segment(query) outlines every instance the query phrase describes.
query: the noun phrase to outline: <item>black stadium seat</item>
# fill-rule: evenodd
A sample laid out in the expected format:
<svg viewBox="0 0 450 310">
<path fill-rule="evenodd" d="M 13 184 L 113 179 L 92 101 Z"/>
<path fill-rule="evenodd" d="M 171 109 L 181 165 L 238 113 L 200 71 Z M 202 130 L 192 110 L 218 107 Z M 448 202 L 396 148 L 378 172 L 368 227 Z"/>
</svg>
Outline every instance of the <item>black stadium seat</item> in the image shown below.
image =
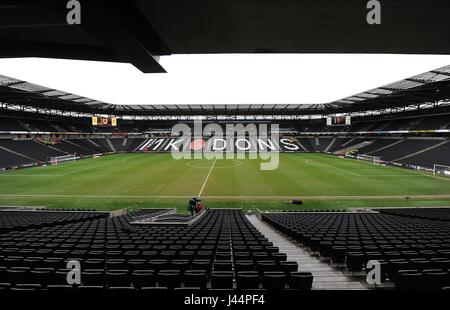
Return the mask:
<svg viewBox="0 0 450 310">
<path fill-rule="evenodd" d="M 334 263 L 339 264 L 341 264 L 345 262 L 345 261 L 347 250 L 345 246 L 332 246 L 331 251 L 331 259 Z"/>
<path fill-rule="evenodd" d="M 233 267 L 231 261 L 214 261 L 214 263 L 213 267 L 214 271 L 231 271 Z"/>
<path fill-rule="evenodd" d="M 195 259 L 192 263 L 192 269 L 197 270 L 201 270 L 208 271 L 208 273 L 211 269 L 211 262 L 208 260 L 200 260 Z"/>
<path fill-rule="evenodd" d="M 395 284 L 397 289 L 404 290 L 415 290 L 422 289 L 423 287 L 424 275 L 420 272 L 413 270 L 410 271 L 406 270 L 404 271 L 400 271 L 397 276 Z"/>
<path fill-rule="evenodd" d="M 281 272 L 271 271 L 273 272 L 264 272 L 262 278 L 263 287 L 264 289 L 277 290 L 285 289 L 287 277 L 286 277 L 285 273 Z"/>
<path fill-rule="evenodd" d="M 235 261 L 235 267 L 236 271 L 253 271 L 256 269 L 255 266 L 254 262 L 251 260 L 237 260 L 239 261 Z"/>
<path fill-rule="evenodd" d="M 180 270 L 160 270 L 157 275 L 159 286 L 164 287 L 171 289 L 182 286 L 181 285 L 181 275 Z"/>
<path fill-rule="evenodd" d="M 109 288 L 113 287 L 126 287 L 131 285 L 129 274 L 127 270 L 110 270 L 105 273 L 106 284 Z"/>
<path fill-rule="evenodd" d="M 346 259 L 347 266 L 349 270 L 354 272 L 357 271 L 361 271 L 363 267 L 364 259 L 364 254 L 359 252 L 349 252 L 347 255 L 347 261 Z"/>
<path fill-rule="evenodd" d="M 81 281 L 83 286 L 99 286 L 103 287 L 106 283 L 106 279 L 104 270 L 99 270 L 96 269 L 92 270 L 86 270 L 82 271 L 81 277 Z M 66 283 L 67 285 L 66 277 L 67 273 L 63 272 L 62 272 L 61 276 L 65 278 L 64 279 L 60 284 Z"/>
<path fill-rule="evenodd" d="M 152 287 L 156 285 L 156 277 L 153 270 L 134 270 L 131 274 L 131 281 L 133 285 L 136 289 L 140 289 L 143 287 Z"/>
<path fill-rule="evenodd" d="M 258 261 L 256 265 L 257 270 L 260 275 L 261 275 L 265 272 L 270 271 L 276 271 L 279 269 L 277 265 L 274 261 L 268 260 L 264 260 L 266 261 Z"/>
<path fill-rule="evenodd" d="M 311 290 L 313 282 L 313 275 L 309 272 L 294 272 L 290 274 L 288 278 L 289 288 L 293 289 L 304 290 Z"/>
<path fill-rule="evenodd" d="M 207 282 L 208 280 L 206 272 L 203 270 L 186 270 L 183 277 L 183 281 L 185 286 L 190 287 L 197 287 L 201 289 L 206 289 L 207 287 Z"/>
<path fill-rule="evenodd" d="M 42 289 L 41 285 L 37 284 L 16 284 L 15 286 L 10 289 L 13 291 L 39 291 Z"/>
<path fill-rule="evenodd" d="M 29 280 L 29 272 L 30 272 L 29 268 L 23 267 L 10 267 L 12 268 L 6 270 L 5 277 L 8 281 L 14 285 L 21 284 L 25 284 L 30 283 Z"/>
<path fill-rule="evenodd" d="M 129 231 L 129 223 L 134 217 L 153 213 L 154 209 L 141 209 L 119 217 L 107 218 L 104 213 L 74 212 L 27 212 L 23 219 L 19 212 L 5 213 L 14 225 L 0 232 L 0 270 L 2 286 L 5 290 L 21 284 L 38 284 L 40 289 L 57 290 L 86 290 L 90 291 L 109 290 L 116 291 L 174 289 L 182 288 L 203 289 L 233 289 L 235 285 L 241 289 L 259 289 L 263 284 L 263 275 L 274 280 L 270 283 L 266 280 L 265 287 L 277 289 L 286 285 L 289 273 L 299 270 L 297 263 L 287 261 L 287 255 L 281 252 L 259 232 L 239 210 L 211 210 L 198 222 L 190 226 L 138 226 Z M 70 269 L 66 269 L 66 263 L 71 260 L 77 260 L 81 266 L 81 284 L 68 285 L 67 278 Z M 31 224 L 32 230 L 23 229 Z M 21 288 L 37 289 L 37 286 Z"/>
<path fill-rule="evenodd" d="M 303 212 L 269 213 L 261 214 L 264 220 L 305 247 L 310 249 L 313 255 L 330 258 L 331 262 L 342 266 L 344 263 L 349 272 L 369 272 L 366 268 L 367 261 L 376 260 L 381 264 L 381 282 L 393 281 L 398 289 L 430 289 L 437 290 L 447 285 L 449 264 L 450 228 L 446 217 L 450 212 L 448 208 L 388 209 L 380 209 L 378 213 Z M 294 282 L 301 277 L 291 270 L 291 275 L 288 281 L 292 287 L 304 287 Z"/>
<path fill-rule="evenodd" d="M 46 268 L 37 268 L 35 269 L 30 271 L 29 279 L 30 277 L 30 283 L 40 283 L 41 285 L 45 287 L 49 285 L 54 283 L 54 269 Z"/>
<path fill-rule="evenodd" d="M 424 286 L 426 289 L 433 290 L 439 290 L 444 287 L 448 284 L 449 277 L 449 273 L 447 271 L 441 270 L 425 270 L 423 271 L 424 277 Z"/>
<path fill-rule="evenodd" d="M 69 285 L 47 285 L 46 289 L 50 291 L 69 291 L 73 289 L 73 287 Z"/>
<path fill-rule="evenodd" d="M 76 289 L 80 291 L 91 292 L 99 292 L 104 290 L 104 287 L 102 286 L 83 286 L 85 285 L 79 287 Z"/>
<path fill-rule="evenodd" d="M 211 277 L 211 288 L 214 289 L 232 289 L 233 287 L 233 273 L 230 271 L 213 271 Z"/>
<path fill-rule="evenodd" d="M 144 287 L 140 290 L 145 291 L 166 291 L 169 289 L 166 287 Z"/>
<path fill-rule="evenodd" d="M 259 288 L 260 279 L 259 274 L 255 271 L 239 271 L 237 274 L 236 281 L 237 285 L 237 289 L 255 289 Z"/>
</svg>

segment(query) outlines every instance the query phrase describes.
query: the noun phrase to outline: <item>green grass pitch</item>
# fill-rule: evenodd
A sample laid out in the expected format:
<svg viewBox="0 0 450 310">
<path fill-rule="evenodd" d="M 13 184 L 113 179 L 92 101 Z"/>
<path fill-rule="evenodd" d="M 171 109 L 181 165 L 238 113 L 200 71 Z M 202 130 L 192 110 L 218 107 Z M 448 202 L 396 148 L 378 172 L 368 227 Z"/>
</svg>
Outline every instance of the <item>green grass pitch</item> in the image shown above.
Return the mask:
<svg viewBox="0 0 450 310">
<path fill-rule="evenodd" d="M 201 194 L 205 205 L 211 207 L 241 207 L 245 209 L 258 208 L 264 210 L 295 209 L 341 209 L 351 207 L 370 207 L 391 206 L 395 207 L 432 206 L 450 206 L 450 178 L 432 176 L 421 172 L 394 167 L 375 165 L 371 163 L 339 158 L 325 154 L 281 153 L 279 169 L 271 171 L 260 171 L 260 160 L 240 159 L 202 160 L 173 160 L 170 154 L 116 154 L 94 159 L 86 159 L 59 165 L 24 169 L 0 173 L 0 206 L 44 206 L 54 208 L 94 208 L 98 210 L 111 210 L 125 208 L 156 207 L 178 207 L 180 212 L 185 212 L 187 199 Z M 301 206 L 287 205 L 286 201 L 295 198 L 302 199 L 305 203 Z"/>
</svg>

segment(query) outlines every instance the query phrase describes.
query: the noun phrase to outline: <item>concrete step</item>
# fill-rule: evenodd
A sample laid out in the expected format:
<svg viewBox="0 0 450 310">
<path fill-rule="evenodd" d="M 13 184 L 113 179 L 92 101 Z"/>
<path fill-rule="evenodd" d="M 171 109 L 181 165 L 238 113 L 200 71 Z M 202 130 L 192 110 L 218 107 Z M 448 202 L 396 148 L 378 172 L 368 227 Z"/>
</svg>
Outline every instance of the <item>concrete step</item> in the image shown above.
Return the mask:
<svg viewBox="0 0 450 310">
<path fill-rule="evenodd" d="M 298 262 L 300 272 L 310 272 L 314 275 L 313 288 L 318 290 L 323 289 L 329 290 L 331 289 L 340 290 L 359 290 L 368 289 L 368 286 L 358 278 L 356 278 L 346 275 L 340 270 L 332 265 L 319 259 L 284 236 L 268 224 L 262 221 L 255 215 L 247 215 L 248 220 L 277 247 L 279 247 L 280 251 L 287 254 L 287 260 Z"/>
</svg>

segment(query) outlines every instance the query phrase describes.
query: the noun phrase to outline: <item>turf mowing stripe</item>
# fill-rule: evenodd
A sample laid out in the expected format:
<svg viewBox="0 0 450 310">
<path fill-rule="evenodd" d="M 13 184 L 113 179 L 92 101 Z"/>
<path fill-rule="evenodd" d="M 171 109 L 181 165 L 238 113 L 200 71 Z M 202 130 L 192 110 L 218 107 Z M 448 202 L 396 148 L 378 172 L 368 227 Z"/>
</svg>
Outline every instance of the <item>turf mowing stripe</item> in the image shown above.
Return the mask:
<svg viewBox="0 0 450 310">
<path fill-rule="evenodd" d="M 303 199 L 313 200 L 364 200 L 371 199 L 369 200 L 398 199 L 404 199 L 408 197 L 412 199 L 416 198 L 429 199 L 446 199 L 450 198 L 450 195 L 406 195 L 384 195 L 350 196 L 352 195 L 344 196 L 322 196 L 318 195 L 316 196 L 312 195 L 304 196 L 300 195 L 296 196 L 282 195 L 266 195 L 268 196 L 261 195 L 255 196 L 243 195 L 239 196 L 233 195 L 213 195 L 203 196 L 204 199 L 235 199 L 239 200 L 244 199 L 256 200 L 273 199 L 298 199 L 299 197 Z M 108 199 L 115 198 L 188 198 L 192 195 L 180 195 L 176 196 L 164 195 L 69 195 L 47 194 L 0 194 L 0 198 L 16 198 L 20 197 L 37 198 L 104 198 Z"/>
<path fill-rule="evenodd" d="M 61 174 L 16 174 L 0 173 L 0 176 L 5 177 L 61 177 L 70 175 L 74 174 L 88 170 L 92 170 L 97 168 L 101 168 L 115 166 L 124 164 L 128 162 L 128 160 L 120 160 L 122 161 L 106 164 L 98 165 L 90 167 L 83 168 Z M 37 168 L 43 168 L 47 166 L 43 166 L 41 167 L 34 167 Z"/>
</svg>

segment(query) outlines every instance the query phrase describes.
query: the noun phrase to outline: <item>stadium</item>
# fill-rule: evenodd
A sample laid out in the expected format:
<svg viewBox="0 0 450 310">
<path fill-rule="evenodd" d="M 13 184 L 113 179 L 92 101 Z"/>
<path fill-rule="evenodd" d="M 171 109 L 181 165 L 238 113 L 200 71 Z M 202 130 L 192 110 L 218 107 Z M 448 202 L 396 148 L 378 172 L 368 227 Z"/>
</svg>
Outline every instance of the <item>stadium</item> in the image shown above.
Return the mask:
<svg viewBox="0 0 450 310">
<path fill-rule="evenodd" d="M 263 295 L 272 291 L 283 291 L 293 295 L 312 290 L 442 290 L 450 288 L 450 67 L 444 66 L 397 81 L 388 81 L 379 87 L 322 104 L 192 104 L 160 105 L 112 104 L 6 75 L 0 75 L 0 291 L 127 292 L 201 294 L 228 291 Z M 13 8 L 0 6 L 1 15 L 10 10 L 19 13 L 0 25 L 0 57 L 44 57 L 130 63 L 145 73 L 165 72 L 155 55 L 248 52 L 334 53 L 338 40 L 331 39 L 332 29 L 326 29 L 324 37 L 331 43 L 326 47 L 313 40 L 300 43 L 277 40 L 277 35 L 294 23 L 307 24 L 310 20 L 297 21 L 285 11 L 286 19 L 266 35 L 268 49 L 257 50 L 259 39 L 245 40 L 250 33 L 261 33 L 258 23 L 252 20 L 247 31 L 238 38 L 225 37 L 222 42 L 211 29 L 181 28 L 176 34 L 167 24 L 179 16 L 158 1 L 134 1 L 132 5 L 113 0 L 106 13 L 97 14 L 106 4 L 101 1 L 81 2 L 86 8 L 86 24 L 82 29 L 62 24 L 67 12 L 54 1 L 39 10 L 46 16 L 45 23 L 30 17 L 36 6 L 28 1 L 14 1 L 21 4 Z M 434 33 L 424 37 L 426 48 L 405 43 L 406 48 L 393 41 L 389 53 L 414 53 L 450 53 L 450 49 Z M 224 9 L 238 8 L 240 4 L 219 2 L 219 7 L 206 5 L 204 10 L 217 17 L 216 32 L 220 33 L 244 21 Z M 355 48 L 343 47 L 342 52 L 377 53 L 383 46 L 375 47 L 355 33 L 362 43 Z M 190 9 L 180 1 L 179 6 L 204 18 L 199 0 Z M 280 20 L 280 8 L 263 14 L 264 18 Z M 33 30 L 21 40 L 10 39 L 24 34 L 25 29 Z M 403 42 L 414 42 L 408 31 Z M 355 21 L 349 16 L 346 27 L 354 26 Z M 436 27 L 447 20 L 434 19 Z M 242 12 L 254 9 L 250 6 L 241 7 Z M 301 7 L 290 3 L 290 11 Z M 194 201 L 195 211 L 186 205 Z"/>
</svg>

